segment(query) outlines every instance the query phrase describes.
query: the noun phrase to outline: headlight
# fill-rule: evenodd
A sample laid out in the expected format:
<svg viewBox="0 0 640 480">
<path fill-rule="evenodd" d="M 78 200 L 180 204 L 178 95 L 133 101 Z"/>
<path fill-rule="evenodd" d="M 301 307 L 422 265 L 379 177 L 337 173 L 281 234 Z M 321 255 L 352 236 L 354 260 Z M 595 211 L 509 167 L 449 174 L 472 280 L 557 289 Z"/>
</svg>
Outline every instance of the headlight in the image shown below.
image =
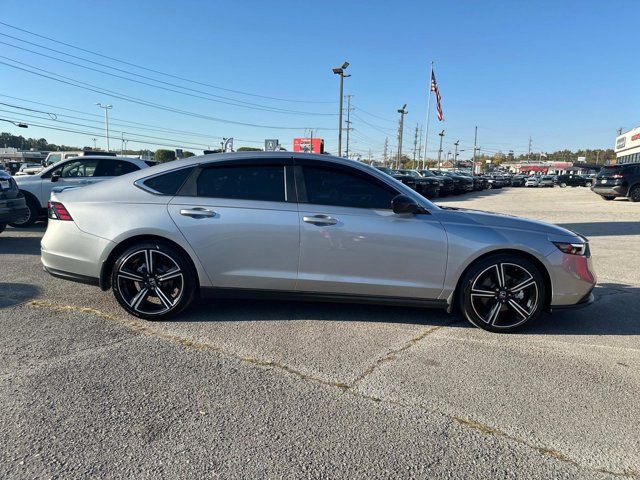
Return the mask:
<svg viewBox="0 0 640 480">
<path fill-rule="evenodd" d="M 557 242 L 553 242 L 556 247 L 561 251 L 566 254 L 579 255 L 583 256 L 588 255 L 589 250 L 588 243 L 571 243 Z"/>
</svg>

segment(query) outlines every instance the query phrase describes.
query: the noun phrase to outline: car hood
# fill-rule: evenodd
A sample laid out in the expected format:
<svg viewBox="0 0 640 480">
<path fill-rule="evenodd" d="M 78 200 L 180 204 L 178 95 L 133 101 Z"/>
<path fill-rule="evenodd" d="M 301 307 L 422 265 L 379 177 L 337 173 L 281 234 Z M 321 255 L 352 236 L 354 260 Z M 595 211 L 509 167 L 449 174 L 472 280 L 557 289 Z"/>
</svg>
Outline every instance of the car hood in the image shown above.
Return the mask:
<svg viewBox="0 0 640 480">
<path fill-rule="evenodd" d="M 586 238 L 580 234 L 556 225 L 540 221 L 517 217 L 509 215 L 476 210 L 464 209 L 444 206 L 440 206 L 444 221 L 467 223 L 501 229 L 500 228 L 517 230 L 522 231 L 528 231 L 533 233 L 544 234 L 552 241 L 567 241 L 586 240 Z"/>
<path fill-rule="evenodd" d="M 31 185 L 39 183 L 42 179 L 39 175 L 23 175 L 19 176 L 15 176 L 14 179 L 18 185 L 19 187 L 25 185 Z"/>
</svg>

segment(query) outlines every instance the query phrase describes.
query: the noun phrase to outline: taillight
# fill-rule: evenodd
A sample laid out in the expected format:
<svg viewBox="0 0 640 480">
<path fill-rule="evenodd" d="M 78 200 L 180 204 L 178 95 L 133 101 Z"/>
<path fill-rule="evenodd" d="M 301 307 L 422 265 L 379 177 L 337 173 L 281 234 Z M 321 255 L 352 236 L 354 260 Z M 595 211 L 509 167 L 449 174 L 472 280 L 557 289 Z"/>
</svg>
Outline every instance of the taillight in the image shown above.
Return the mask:
<svg viewBox="0 0 640 480">
<path fill-rule="evenodd" d="M 66 208 L 62 203 L 58 202 L 48 202 L 48 218 L 51 219 L 66 221 L 71 221 L 73 220 L 71 216 Z"/>
<path fill-rule="evenodd" d="M 619 174 L 615 174 L 611 176 L 611 178 L 618 179 L 624 178 L 623 177 L 623 175 Z"/>
</svg>

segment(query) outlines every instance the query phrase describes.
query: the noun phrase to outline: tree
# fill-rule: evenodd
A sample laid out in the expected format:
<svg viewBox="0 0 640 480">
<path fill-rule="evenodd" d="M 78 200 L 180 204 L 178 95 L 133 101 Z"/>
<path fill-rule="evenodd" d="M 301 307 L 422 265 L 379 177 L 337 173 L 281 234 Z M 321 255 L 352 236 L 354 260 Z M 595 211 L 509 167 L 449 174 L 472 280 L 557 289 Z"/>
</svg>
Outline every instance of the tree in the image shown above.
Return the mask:
<svg viewBox="0 0 640 480">
<path fill-rule="evenodd" d="M 154 159 L 160 163 L 164 163 L 175 160 L 176 158 L 175 151 L 171 150 L 163 149 L 159 149 L 155 151 Z"/>
<path fill-rule="evenodd" d="M 182 158 L 187 158 L 195 156 L 195 154 L 193 152 L 189 151 L 183 151 L 182 156 Z"/>
<path fill-rule="evenodd" d="M 244 151 L 262 151 L 262 149 L 261 148 L 249 147 L 240 147 L 236 150 L 239 152 Z"/>
</svg>

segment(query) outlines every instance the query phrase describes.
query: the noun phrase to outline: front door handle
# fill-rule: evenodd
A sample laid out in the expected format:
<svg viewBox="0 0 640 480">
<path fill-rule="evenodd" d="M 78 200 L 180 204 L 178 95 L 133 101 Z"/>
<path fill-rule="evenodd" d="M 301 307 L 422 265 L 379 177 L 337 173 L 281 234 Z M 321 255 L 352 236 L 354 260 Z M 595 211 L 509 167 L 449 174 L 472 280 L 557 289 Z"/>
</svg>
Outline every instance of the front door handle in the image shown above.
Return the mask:
<svg viewBox="0 0 640 480">
<path fill-rule="evenodd" d="M 329 225 L 334 225 L 338 223 L 337 220 L 327 215 L 319 214 L 320 215 L 308 216 L 304 216 L 303 219 L 304 222 L 313 224 L 318 226 Z"/>
<path fill-rule="evenodd" d="M 181 209 L 180 212 L 181 215 L 190 217 L 198 219 L 199 218 L 212 218 L 216 216 L 216 212 L 202 207 L 196 207 L 189 209 Z"/>
</svg>

